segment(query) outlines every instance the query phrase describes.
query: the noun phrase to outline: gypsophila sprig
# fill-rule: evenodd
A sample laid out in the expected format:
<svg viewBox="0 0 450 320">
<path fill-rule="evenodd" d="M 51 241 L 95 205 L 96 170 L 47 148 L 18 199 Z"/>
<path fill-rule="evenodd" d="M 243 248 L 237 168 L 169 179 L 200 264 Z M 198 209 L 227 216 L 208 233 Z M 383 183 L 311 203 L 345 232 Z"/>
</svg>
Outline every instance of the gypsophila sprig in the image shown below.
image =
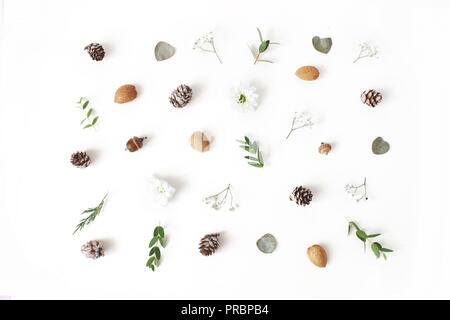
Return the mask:
<svg viewBox="0 0 450 320">
<path fill-rule="evenodd" d="M 364 42 L 360 44 L 360 51 L 359 56 L 352 62 L 354 63 L 363 58 L 368 58 L 366 57 L 374 58 L 378 58 L 378 48 L 372 44 L 368 42 Z"/>
<path fill-rule="evenodd" d="M 89 104 L 89 100 L 85 98 L 81 97 L 77 104 L 79 108 L 86 112 L 85 118 L 81 121 L 80 125 L 87 123 L 83 128 L 84 129 L 92 127 L 94 127 L 97 122 L 99 117 L 97 116 L 93 117 L 94 110 L 91 108 L 87 108 Z"/>
<path fill-rule="evenodd" d="M 228 203 L 229 203 L 229 211 L 233 211 L 240 206 L 234 202 L 234 199 L 233 194 L 231 188 L 231 184 L 227 184 L 229 185 L 223 190 L 216 194 L 207 197 L 203 199 L 203 202 L 208 205 L 210 205 L 213 209 L 218 210 L 220 209 Z"/>
<path fill-rule="evenodd" d="M 371 249 L 377 259 L 382 255 L 385 260 L 387 259 L 386 254 L 384 253 L 389 253 L 394 251 L 391 249 L 385 248 L 378 242 L 373 242 L 369 239 L 375 238 L 381 235 L 381 233 L 373 234 L 369 234 L 369 235 L 364 231 L 358 227 L 356 223 L 352 221 L 349 221 L 348 228 L 348 235 L 350 234 L 353 229 L 355 229 L 355 233 L 358 239 L 360 239 L 364 244 L 364 252 L 366 249 L 366 243 L 370 244 Z"/>
<path fill-rule="evenodd" d="M 255 60 L 254 61 L 254 65 L 258 62 L 264 62 L 273 63 L 272 61 L 260 59 L 260 55 L 268 49 L 270 44 L 275 45 L 279 45 L 279 43 L 271 41 L 272 40 L 264 40 L 262 36 L 261 32 L 259 28 L 257 28 L 257 30 L 260 42 L 259 46 L 257 51 L 253 50 L 251 47 L 249 47 Z"/>
<path fill-rule="evenodd" d="M 314 124 L 311 117 L 306 113 L 305 112 L 299 113 L 296 112 L 292 120 L 291 128 L 287 136 L 286 135 L 286 140 L 290 137 L 291 133 L 296 130 L 307 127 L 311 128 Z"/>
<path fill-rule="evenodd" d="M 94 208 L 90 208 L 82 212 L 81 215 L 85 214 L 89 214 L 87 217 L 82 219 L 77 226 L 74 232 L 72 233 L 74 234 L 78 231 L 80 231 L 87 225 L 93 222 L 95 219 L 100 213 L 102 209 L 106 199 L 108 195 L 108 193 L 107 193 L 102 200 L 98 206 Z"/>
<path fill-rule="evenodd" d="M 150 268 L 154 271 L 155 271 L 155 267 L 159 267 L 159 262 L 161 258 L 161 251 L 158 245 L 158 242 L 162 248 L 164 248 L 166 244 L 165 239 L 165 234 L 164 229 L 162 226 L 158 225 L 154 230 L 153 235 L 153 237 L 150 242 L 149 245 L 150 250 L 149 255 L 150 256 L 146 264 L 146 266 Z"/>
<path fill-rule="evenodd" d="M 263 158 L 261 152 L 260 152 L 258 143 L 255 141 L 251 142 L 249 138 L 245 135 L 244 140 L 235 140 L 240 143 L 241 143 L 240 147 L 251 154 L 256 155 L 256 157 L 252 156 L 245 156 L 244 158 L 251 161 L 248 162 L 249 165 L 259 168 L 262 168 L 264 165 Z"/>
<path fill-rule="evenodd" d="M 222 64 L 222 61 L 216 49 L 214 41 L 214 36 L 213 32 L 209 32 L 200 38 L 195 41 L 193 48 L 195 50 L 199 50 L 203 52 L 210 53 L 214 53 L 221 64 Z"/>
<path fill-rule="evenodd" d="M 361 185 L 352 185 L 348 184 L 345 186 L 345 190 L 358 202 L 362 200 L 368 200 L 367 191 L 367 185 L 366 178 L 365 176 L 364 181 Z"/>
</svg>

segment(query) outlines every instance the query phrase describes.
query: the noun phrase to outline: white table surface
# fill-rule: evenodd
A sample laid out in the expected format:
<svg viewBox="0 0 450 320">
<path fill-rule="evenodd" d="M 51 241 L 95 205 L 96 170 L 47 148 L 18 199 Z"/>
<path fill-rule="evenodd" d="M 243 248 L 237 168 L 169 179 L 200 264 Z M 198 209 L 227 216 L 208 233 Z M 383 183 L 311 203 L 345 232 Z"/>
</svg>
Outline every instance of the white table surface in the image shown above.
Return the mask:
<svg viewBox="0 0 450 320">
<path fill-rule="evenodd" d="M 218 299 L 449 298 L 449 167 L 449 6 L 447 1 L 100 1 L 3 1 L 1 22 L 0 115 L 0 294 L 16 299 L 57 298 Z M 362 243 L 354 236 L 346 237 L 347 217 L 355 220 L 370 233 L 381 232 L 380 243 L 395 250 L 385 261 L 363 251 Z M 242 115 L 229 107 L 229 90 L 240 80 L 255 85 L 261 97 L 258 111 Z M 202 198 L 230 184 L 234 185 L 240 208 L 233 212 L 212 210 L 201 203 Z M 155 273 L 145 267 L 152 230 L 160 221 L 169 237 L 160 266 Z M 165 209 L 153 205 L 146 180 L 154 174 L 166 179 L 178 189 L 175 197 Z M 259 141 L 267 164 L 262 170 L 247 166 L 235 141 L 247 134 Z M 257 41 L 256 25 L 270 39 L 282 43 L 266 52 L 276 63 L 253 65 L 247 45 Z M 79 124 L 82 115 L 74 105 L 81 95 L 89 98 L 100 117 L 97 130 L 82 130 Z M 107 191 L 111 193 L 104 210 L 95 222 L 73 237 L 72 233 L 84 209 L 96 205 Z M 192 51 L 193 42 L 207 31 L 215 31 L 217 47 L 224 62 L 221 66 L 214 56 Z M 178 111 L 167 103 L 170 92 L 183 82 L 193 88 L 194 98 L 187 108 Z M 212 257 L 203 257 L 198 252 L 199 238 L 210 232 L 223 232 L 223 245 Z M 104 240 L 108 246 L 105 257 L 95 261 L 87 259 L 79 252 L 82 244 L 91 239 Z M 294 111 L 308 111 L 316 124 L 311 130 L 299 130 L 285 140 Z M 209 153 L 195 153 L 188 144 L 189 135 L 202 129 L 215 139 Z M 310 206 L 302 208 L 288 201 L 289 192 L 297 185 L 309 185 L 315 196 Z M 370 200 L 356 204 L 344 191 L 345 183 L 359 183 L 366 175 Z M 329 260 L 326 269 L 315 268 L 306 257 L 306 247 L 320 243 L 327 251 Z M 115 89 L 129 82 L 138 88 L 138 99 L 124 106 L 112 103 Z M 380 48 L 380 58 L 351 63 L 358 54 L 358 43 L 370 40 Z M 278 239 L 278 249 L 269 256 L 258 251 L 254 242 L 268 231 Z M 155 61 L 152 50 L 158 41 L 167 41 L 177 48 L 174 57 L 164 62 Z M 89 150 L 94 163 L 84 171 L 72 167 L 69 160 L 72 151 Z M 383 103 L 372 109 L 361 104 L 359 97 L 363 90 L 374 88 L 383 93 Z M 322 73 L 316 82 L 302 82 L 293 73 L 302 65 L 316 65 Z M 93 41 L 103 44 L 107 54 L 103 62 L 93 62 L 82 48 Z M 327 56 L 314 50 L 311 44 L 312 36 L 333 37 L 333 47 Z M 150 137 L 143 149 L 133 154 L 123 151 L 126 140 L 134 135 Z M 380 135 L 392 145 L 389 153 L 378 157 L 371 153 L 371 141 Z M 331 142 L 333 149 L 327 157 L 316 152 L 321 141 Z"/>
</svg>

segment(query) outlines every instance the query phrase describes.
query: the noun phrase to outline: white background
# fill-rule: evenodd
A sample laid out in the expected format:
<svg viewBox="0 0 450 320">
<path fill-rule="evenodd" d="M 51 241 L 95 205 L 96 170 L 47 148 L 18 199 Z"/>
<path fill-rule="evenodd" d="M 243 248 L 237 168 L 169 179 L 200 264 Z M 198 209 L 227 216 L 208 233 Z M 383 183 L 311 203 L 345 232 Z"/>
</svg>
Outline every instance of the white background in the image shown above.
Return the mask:
<svg viewBox="0 0 450 320">
<path fill-rule="evenodd" d="M 0 294 L 20 298 L 71 298 L 206 299 L 225 298 L 246 299 L 387 298 L 449 298 L 448 197 L 449 166 L 448 93 L 450 10 L 444 1 L 4 1 L 1 28 L 0 168 Z M 362 243 L 353 236 L 346 237 L 347 216 L 371 233 L 381 232 L 380 243 L 395 250 L 386 260 L 376 260 L 371 251 L 364 254 Z M 229 89 L 241 80 L 257 87 L 261 103 L 256 113 L 240 114 L 229 106 Z M 234 212 L 212 210 L 202 203 L 202 198 L 223 188 L 231 182 L 241 207 Z M 160 266 L 155 273 L 145 267 L 153 229 L 160 221 L 169 237 Z M 153 173 L 177 187 L 176 197 L 164 209 L 153 205 L 147 180 Z M 246 135 L 259 141 L 267 164 L 262 170 L 248 166 L 235 140 Z M 268 39 L 282 43 L 263 54 L 276 63 L 254 65 L 247 45 L 257 42 L 256 25 Z M 99 117 L 98 130 L 82 130 L 79 123 L 83 114 L 74 105 L 81 95 L 89 98 Z M 111 193 L 103 211 L 95 222 L 73 237 L 72 233 L 84 209 L 97 205 L 106 192 Z M 208 31 L 215 31 L 216 44 L 224 62 L 221 66 L 214 56 L 191 50 L 196 39 Z M 192 86 L 194 97 L 186 108 L 178 111 L 167 102 L 170 92 L 182 83 Z M 214 256 L 204 257 L 198 253 L 199 238 L 210 232 L 223 232 L 222 246 Z M 191 132 L 202 129 L 215 139 L 209 152 L 201 154 L 191 150 L 188 141 Z M 104 240 L 107 245 L 106 257 L 95 261 L 84 258 L 79 247 L 90 239 Z M 316 124 L 311 130 L 299 130 L 285 140 L 294 111 L 308 111 Z M 315 195 L 310 206 L 303 208 L 287 200 L 290 191 L 297 185 L 309 186 Z M 329 260 L 326 269 L 315 268 L 306 257 L 306 248 L 317 243 L 326 249 Z M 138 98 L 130 104 L 113 104 L 115 89 L 128 82 L 137 86 Z M 367 176 L 369 201 L 357 203 L 343 190 L 346 183 L 359 183 Z M 352 64 L 363 41 L 371 41 L 380 48 L 380 57 Z M 279 248 L 269 256 L 257 251 L 256 239 L 268 232 L 276 236 Z M 172 59 L 157 63 L 152 50 L 158 41 L 167 41 L 178 50 Z M 363 90 L 373 88 L 383 92 L 383 102 L 373 109 L 363 105 L 358 98 Z M 322 73 L 316 82 L 305 82 L 293 76 L 296 69 L 304 65 L 316 65 Z M 83 171 L 73 167 L 69 160 L 72 152 L 86 149 L 93 159 L 92 165 Z M 94 62 L 82 48 L 93 41 L 103 44 L 107 54 L 102 62 Z M 333 37 L 333 47 L 327 56 L 314 50 L 311 44 L 312 36 Z M 124 152 L 125 142 L 134 135 L 150 137 L 143 149 L 135 153 Z M 371 153 L 371 141 L 380 135 L 391 144 L 390 152 L 379 157 Z M 318 155 L 317 148 L 323 140 L 334 145 L 329 156 Z"/>
</svg>

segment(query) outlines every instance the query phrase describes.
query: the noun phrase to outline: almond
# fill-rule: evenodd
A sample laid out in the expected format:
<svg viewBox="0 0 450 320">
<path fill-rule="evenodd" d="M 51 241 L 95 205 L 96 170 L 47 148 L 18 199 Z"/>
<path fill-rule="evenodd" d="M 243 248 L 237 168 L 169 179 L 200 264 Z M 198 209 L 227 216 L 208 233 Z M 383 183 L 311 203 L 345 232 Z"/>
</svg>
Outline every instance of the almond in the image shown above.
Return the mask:
<svg viewBox="0 0 450 320">
<path fill-rule="evenodd" d="M 326 266 L 327 262 L 327 255 L 325 250 L 319 245 L 313 245 L 307 249 L 307 255 L 311 262 L 318 267 L 322 268 Z"/>
<path fill-rule="evenodd" d="M 210 141 L 208 140 L 203 132 L 197 131 L 192 134 L 190 138 L 190 144 L 193 149 L 196 150 L 200 152 L 204 152 L 209 150 Z"/>
<path fill-rule="evenodd" d="M 137 93 L 136 89 L 134 85 L 127 84 L 118 88 L 115 94 L 114 102 L 117 103 L 121 104 L 129 102 L 133 100 L 137 97 Z"/>
<path fill-rule="evenodd" d="M 300 68 L 295 72 L 296 76 L 303 80 L 309 81 L 316 80 L 319 76 L 319 71 L 316 67 L 312 66 L 304 66 Z"/>
</svg>

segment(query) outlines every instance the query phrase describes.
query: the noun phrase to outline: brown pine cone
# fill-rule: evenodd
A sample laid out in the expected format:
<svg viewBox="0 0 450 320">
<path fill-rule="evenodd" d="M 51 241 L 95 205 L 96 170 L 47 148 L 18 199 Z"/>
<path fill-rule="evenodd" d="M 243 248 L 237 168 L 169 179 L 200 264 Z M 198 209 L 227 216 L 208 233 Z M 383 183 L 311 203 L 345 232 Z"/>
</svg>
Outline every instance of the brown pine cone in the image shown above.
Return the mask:
<svg viewBox="0 0 450 320">
<path fill-rule="evenodd" d="M 215 252 L 219 245 L 218 238 L 220 235 L 220 233 L 211 233 L 213 234 L 208 234 L 204 236 L 201 240 L 199 244 L 199 249 L 201 254 L 205 256 L 207 256 L 211 255 Z"/>
<path fill-rule="evenodd" d="M 174 90 L 169 98 L 170 103 L 175 107 L 178 108 L 182 108 L 186 106 L 190 101 L 192 97 L 192 90 L 189 86 L 185 85 L 180 85 Z"/>
<path fill-rule="evenodd" d="M 76 152 L 71 155 L 71 161 L 72 165 L 73 165 L 80 168 L 87 167 L 90 165 L 91 161 L 90 157 L 88 156 L 86 152 L 78 152 L 80 151 Z"/>
<path fill-rule="evenodd" d="M 81 247 L 81 251 L 85 254 L 87 258 L 96 259 L 104 256 L 104 248 L 103 243 L 97 240 L 91 240 L 85 244 Z"/>
<path fill-rule="evenodd" d="M 100 61 L 104 58 L 105 54 L 105 52 L 103 48 L 100 44 L 96 43 L 91 43 L 84 48 L 84 50 L 88 50 L 88 52 L 92 59 L 96 61 Z"/>
<path fill-rule="evenodd" d="M 295 201 L 298 205 L 302 205 L 304 206 L 309 205 L 312 199 L 312 192 L 307 188 L 301 186 L 297 186 L 293 191 L 289 198 L 291 201 Z"/>
<path fill-rule="evenodd" d="M 382 101 L 382 94 L 372 89 L 371 90 L 365 91 L 361 94 L 361 99 L 363 103 L 371 107 L 375 107 L 376 105 Z"/>
</svg>

